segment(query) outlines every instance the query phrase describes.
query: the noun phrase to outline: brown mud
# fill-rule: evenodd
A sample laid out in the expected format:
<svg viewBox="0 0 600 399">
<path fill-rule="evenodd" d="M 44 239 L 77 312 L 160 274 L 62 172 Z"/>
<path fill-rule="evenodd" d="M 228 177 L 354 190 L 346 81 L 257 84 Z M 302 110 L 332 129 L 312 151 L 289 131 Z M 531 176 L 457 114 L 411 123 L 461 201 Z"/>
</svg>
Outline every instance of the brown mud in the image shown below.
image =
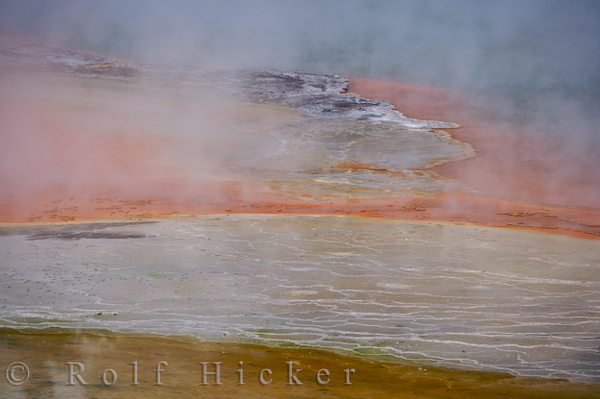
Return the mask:
<svg viewBox="0 0 600 399">
<path fill-rule="evenodd" d="M 186 398 L 198 397 L 227 398 L 242 396 L 248 398 L 276 397 L 281 398 L 478 398 L 599 398 L 600 392 L 597 385 L 569 382 L 565 380 L 520 377 L 502 373 L 462 370 L 398 363 L 385 358 L 370 359 L 366 356 L 352 356 L 313 348 L 266 346 L 249 343 L 208 342 L 182 337 L 111 333 L 99 331 L 51 330 L 30 330 L 22 332 L 9 329 L 0 329 L 0 351 L 3 370 L 13 362 L 23 362 L 29 367 L 30 378 L 21 385 L 13 386 L 2 380 L 3 397 L 37 397 L 58 398 L 81 397 L 116 398 L 128 397 L 147 398 L 171 397 Z M 74 386 L 67 385 L 69 373 L 67 362 L 79 362 L 85 367 L 81 375 L 86 385 L 82 386 L 74 379 Z M 214 371 L 213 362 L 221 362 L 221 385 L 213 385 L 214 375 L 207 375 L 207 385 L 202 385 L 202 362 L 209 362 L 207 371 Z M 293 369 L 302 369 L 297 376 L 302 385 L 288 385 L 288 364 L 291 360 Z M 112 387 L 105 385 L 101 375 L 108 369 L 112 369 L 118 378 Z M 319 369 L 327 369 L 330 374 L 328 385 L 319 385 L 315 380 Z M 262 369 L 271 369 L 272 382 L 266 386 L 260 383 L 258 377 Z M 155 366 L 162 361 L 166 362 L 160 375 L 160 385 L 156 385 Z M 244 385 L 238 385 L 240 361 L 244 362 Z M 345 372 L 348 368 L 356 370 L 350 377 L 350 385 L 345 385 Z M 133 363 L 138 363 L 137 385 L 133 384 Z M 106 381 L 112 382 L 113 372 L 107 372 Z M 15 372 L 13 377 L 22 378 L 21 373 Z M 270 380 L 269 375 L 264 373 L 265 381 Z"/>
</svg>

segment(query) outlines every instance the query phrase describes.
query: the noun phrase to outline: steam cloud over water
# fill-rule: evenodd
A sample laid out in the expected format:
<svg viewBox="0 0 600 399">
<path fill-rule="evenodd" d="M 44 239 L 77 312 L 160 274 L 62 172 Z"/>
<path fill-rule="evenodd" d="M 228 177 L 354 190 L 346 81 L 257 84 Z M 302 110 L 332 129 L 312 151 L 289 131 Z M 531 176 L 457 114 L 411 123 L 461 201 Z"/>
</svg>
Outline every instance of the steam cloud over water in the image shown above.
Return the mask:
<svg viewBox="0 0 600 399">
<path fill-rule="evenodd" d="M 225 67 L 299 69 L 325 73 L 346 73 L 465 88 L 482 88 L 492 91 L 519 94 L 525 103 L 543 93 L 550 95 L 559 93 L 567 97 L 597 98 L 600 81 L 600 47 L 597 38 L 600 22 L 600 6 L 594 1 L 487 1 L 463 0 L 451 2 L 437 1 L 329 1 L 256 1 L 250 6 L 245 1 L 178 1 L 174 2 L 146 1 L 89 1 L 56 0 L 52 1 L 1 1 L 0 23 L 1 32 L 42 37 L 54 45 L 117 54 L 148 63 Z"/>
<path fill-rule="evenodd" d="M 91 327 L 184 334 L 215 340 L 225 331 L 230 338 L 313 345 L 447 365 L 598 382 L 600 307 L 600 156 L 600 3 L 592 1 L 210 1 L 0 1 L 0 327 Z M 4 223 L 84 221 L 91 223 L 8 226 Z"/>
<path fill-rule="evenodd" d="M 576 180 L 581 205 L 595 207 L 600 178 L 593 171 L 599 167 L 600 137 L 598 133 L 600 101 L 600 4 L 593 1 L 485 1 L 464 0 L 451 2 L 435 1 L 354 1 L 334 2 L 256 1 L 250 6 L 245 1 L 107 2 L 79 1 L 0 1 L 0 31 L 4 34 L 42 38 L 45 43 L 60 47 L 117 55 L 127 60 L 153 64 L 201 66 L 212 69 L 262 68 L 369 76 L 451 88 L 478 96 L 477 101 L 490 124 L 511 132 L 518 131 L 511 146 L 499 149 L 506 153 L 504 166 L 511 177 L 520 174 L 521 164 L 533 167 L 546 182 L 543 194 L 533 198 L 542 202 L 573 203 L 573 195 L 563 201 L 564 185 Z M 519 151 L 519 139 L 525 136 L 552 144 L 547 147 L 529 146 L 518 156 L 528 158 L 512 170 L 514 152 Z M 476 185 L 487 178 L 487 172 L 478 175 L 460 176 Z M 428 101 L 413 93 L 410 102 Z M 549 162 L 562 165 L 547 172 Z M 509 184 L 509 178 L 498 181 L 498 185 Z M 525 192 L 521 199 L 532 200 Z"/>
</svg>

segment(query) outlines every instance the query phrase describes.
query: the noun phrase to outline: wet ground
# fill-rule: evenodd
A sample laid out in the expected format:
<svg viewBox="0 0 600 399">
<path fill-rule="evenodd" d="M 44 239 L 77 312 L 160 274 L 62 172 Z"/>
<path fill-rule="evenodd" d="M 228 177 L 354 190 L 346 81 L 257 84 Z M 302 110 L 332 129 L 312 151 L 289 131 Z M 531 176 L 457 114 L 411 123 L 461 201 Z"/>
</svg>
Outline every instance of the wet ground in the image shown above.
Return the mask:
<svg viewBox="0 0 600 399">
<path fill-rule="evenodd" d="M 507 135 L 470 105 L 444 91 L 379 81 L 353 78 L 349 87 L 365 96 L 347 93 L 348 81 L 340 76 L 270 71 L 216 71 L 123 64 L 108 58 L 37 46 L 17 46 L 0 51 L 3 71 L 1 103 L 2 124 L 0 218 L 4 222 L 68 221 L 215 213 L 271 213 L 355 215 L 414 220 L 439 220 L 532 229 L 596 239 L 600 233 L 600 212 L 595 205 L 594 185 L 588 180 L 595 175 L 580 173 L 580 180 L 556 172 L 554 165 L 565 165 L 564 161 L 528 164 L 527 154 L 559 154 L 555 151 L 537 149 L 524 134 L 517 146 L 513 135 Z M 394 109 L 394 105 L 427 119 L 439 115 L 465 124 L 408 118 Z"/>
<path fill-rule="evenodd" d="M 138 334 L 116 334 L 103 331 L 46 330 L 21 333 L 0 328 L 0 368 L 8 367 L 7 359 L 16 359 L 28 365 L 30 378 L 21 385 L 12 386 L 1 380 L 0 398 L 72 398 L 91 397 L 114 398 L 132 397 L 141 398 L 228 398 L 241 396 L 249 398 L 275 397 L 280 398 L 441 398 L 478 398 L 484 395 L 489 398 L 598 398 L 600 394 L 594 385 L 568 383 L 564 380 L 546 380 L 511 376 L 499 373 L 489 373 L 400 364 L 383 360 L 371 361 L 312 348 L 270 347 L 239 343 L 217 343 L 179 337 L 163 337 Z M 68 386 L 69 370 L 67 362 L 78 362 L 85 368 L 80 374 L 87 385 L 80 385 L 74 378 L 73 385 Z M 214 362 L 220 362 L 220 385 L 214 385 L 214 375 L 207 375 L 207 385 L 202 385 L 202 362 L 208 362 L 206 371 L 215 372 Z M 287 362 L 292 362 L 293 371 L 302 385 L 288 385 L 289 371 Z M 321 374 L 321 382 L 328 381 L 326 385 L 319 385 L 316 379 L 317 373 L 325 368 L 330 375 Z M 161 361 L 160 385 L 156 385 L 156 365 Z M 263 373 L 263 380 L 271 383 L 263 385 L 258 378 L 263 369 L 269 369 L 273 374 Z M 350 385 L 345 384 L 345 370 L 354 370 L 349 379 Z M 243 385 L 239 385 L 240 367 L 243 371 Z M 25 375 L 15 371 L 13 376 L 20 380 Z M 102 376 L 108 368 L 105 378 L 110 386 L 104 384 Z M 137 373 L 133 368 L 132 362 L 137 362 Z M 137 374 L 137 385 L 132 384 Z M 113 384 L 113 374 L 118 378 Z"/>
<path fill-rule="evenodd" d="M 402 97 L 416 88 L 370 81 L 347 80 L 339 76 L 273 71 L 215 71 L 124 64 L 106 57 L 38 46 L 1 48 L 0 137 L 0 317 L 1 325 L 18 329 L 79 328 L 192 336 L 203 340 L 313 346 L 365 357 L 393 359 L 393 365 L 371 364 L 388 370 L 380 378 L 399 378 L 417 385 L 409 395 L 447 396 L 455 381 L 467 381 L 458 395 L 479 394 L 482 381 L 491 381 L 490 394 L 519 394 L 504 383 L 534 384 L 531 395 L 548 387 L 579 392 L 573 384 L 499 376 L 491 371 L 599 383 L 600 277 L 600 213 L 587 180 L 560 180 L 565 195 L 556 196 L 556 187 L 541 187 L 546 179 L 534 179 L 536 168 L 528 169 L 523 178 L 510 182 L 511 170 L 500 169 L 493 142 L 485 142 L 484 124 L 460 117 L 459 106 L 440 91 L 418 96 L 429 106 Z M 44 362 L 50 354 L 36 350 L 48 337 L 20 335 L 2 331 L 3 349 Z M 484 373 L 456 372 L 461 376 L 422 379 L 417 368 L 435 365 L 488 371 Z M 323 352 L 328 362 L 349 362 L 358 357 L 339 358 L 332 352 Z M 386 397 L 393 388 L 370 384 L 357 397 L 380 388 Z M 82 338 L 72 333 L 56 338 L 70 352 L 69 340 Z M 394 109 L 403 105 L 422 120 L 409 118 Z M 94 349 L 105 340 L 86 336 Z M 272 356 L 265 345 L 254 356 Z M 13 398 L 28 392 L 15 390 Z"/>
<path fill-rule="evenodd" d="M 414 223 L 343 217 L 234 215 L 165 220 L 153 223 L 110 223 L 61 225 L 32 228 L 5 229 L 0 240 L 1 268 L 0 311 L 3 324 L 15 327 L 91 327 L 191 335 L 206 339 L 253 340 L 260 342 L 286 342 L 352 351 L 358 354 L 387 354 L 402 360 L 533 375 L 599 382 L 600 274 L 600 248 L 597 241 L 503 229 L 433 223 Z"/>
</svg>

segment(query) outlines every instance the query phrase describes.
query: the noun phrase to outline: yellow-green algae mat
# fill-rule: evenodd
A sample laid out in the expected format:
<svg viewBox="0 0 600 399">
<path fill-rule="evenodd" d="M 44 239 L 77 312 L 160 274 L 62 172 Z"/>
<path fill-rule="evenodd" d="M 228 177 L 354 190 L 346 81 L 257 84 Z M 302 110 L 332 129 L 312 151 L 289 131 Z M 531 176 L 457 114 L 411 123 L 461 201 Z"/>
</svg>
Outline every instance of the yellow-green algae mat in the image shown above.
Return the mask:
<svg viewBox="0 0 600 399">
<path fill-rule="evenodd" d="M 600 385 L 575 383 L 564 380 L 521 377 L 501 373 L 418 366 L 380 359 L 374 360 L 311 348 L 273 347 L 252 344 L 224 342 L 204 342 L 192 338 L 70 330 L 26 330 L 0 329 L 0 365 L 3 379 L 0 394 L 2 398 L 233 398 L 470 398 L 600 398 Z M 215 362 L 219 363 L 220 386 L 215 384 Z M 202 384 L 204 367 L 206 385 Z M 239 384 L 242 373 L 244 385 Z"/>
</svg>

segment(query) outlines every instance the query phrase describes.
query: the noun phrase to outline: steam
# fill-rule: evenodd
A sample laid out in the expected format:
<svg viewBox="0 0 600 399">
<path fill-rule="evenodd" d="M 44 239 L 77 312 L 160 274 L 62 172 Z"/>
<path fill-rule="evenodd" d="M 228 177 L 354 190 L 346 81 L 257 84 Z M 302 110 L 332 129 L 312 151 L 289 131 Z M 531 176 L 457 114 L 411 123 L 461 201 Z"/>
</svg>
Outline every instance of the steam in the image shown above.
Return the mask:
<svg viewBox="0 0 600 399">
<path fill-rule="evenodd" d="M 555 142 L 557 162 L 564 163 L 564 170 L 554 183 L 558 192 L 562 182 L 587 173 L 581 187 L 600 184 L 596 171 L 599 166 L 600 137 L 598 133 L 600 100 L 600 3 L 593 1 L 487 1 L 465 0 L 448 2 L 440 1 L 243 1 L 85 1 L 65 0 L 21 2 L 1 0 L 0 5 L 0 34 L 7 36 L 28 37 L 54 46 L 108 54 L 148 64 L 191 65 L 215 69 L 266 68 L 369 76 L 452 88 L 476 94 L 486 101 L 487 110 L 504 129 Z M 532 160 L 548 156 L 533 149 Z M 507 168 L 512 161 L 507 153 Z M 588 197 L 587 204 L 595 202 Z"/>
<path fill-rule="evenodd" d="M 600 82 L 600 45 L 597 39 L 600 16 L 600 5 L 593 1 L 566 2 L 533 0 L 525 3 L 516 0 L 483 2 L 472 0 L 453 2 L 431 1 L 352 1 L 336 2 L 256 1 L 251 4 L 241 0 L 211 1 L 83 1 L 65 0 L 20 2 L 2 0 L 0 22 L 1 31 L 36 36 L 56 45 L 111 53 L 134 58 L 147 63 L 233 67 L 265 67 L 376 76 L 434 84 L 504 91 L 522 88 L 550 89 L 562 82 L 571 88 L 597 89 Z"/>
</svg>

